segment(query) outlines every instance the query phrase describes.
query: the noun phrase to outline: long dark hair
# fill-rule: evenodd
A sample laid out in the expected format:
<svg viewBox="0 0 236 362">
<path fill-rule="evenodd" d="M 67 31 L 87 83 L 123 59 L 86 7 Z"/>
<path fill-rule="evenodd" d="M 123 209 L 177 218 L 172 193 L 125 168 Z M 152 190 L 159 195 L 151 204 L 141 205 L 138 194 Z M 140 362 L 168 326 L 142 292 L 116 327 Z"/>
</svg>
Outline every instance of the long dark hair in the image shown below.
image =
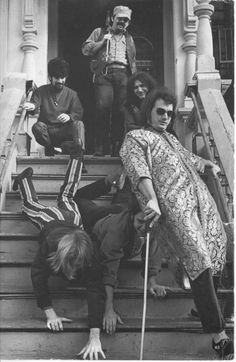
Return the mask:
<svg viewBox="0 0 236 362">
<path fill-rule="evenodd" d="M 151 117 L 151 113 L 155 103 L 158 99 L 162 99 L 166 104 L 172 104 L 173 106 L 174 115 L 172 118 L 170 123 L 167 128 L 167 131 L 175 135 L 176 137 L 176 135 L 173 129 L 173 126 L 175 115 L 177 104 L 177 100 L 174 94 L 173 94 L 165 87 L 161 87 L 163 88 L 158 88 L 153 90 L 149 93 L 148 94 L 142 104 L 141 111 L 143 121 L 144 120 L 145 124 L 145 128 L 149 126 L 149 124 Z"/>
<path fill-rule="evenodd" d="M 134 85 L 135 81 L 139 80 L 141 82 L 148 88 L 148 92 L 149 92 L 154 89 L 157 85 L 157 83 L 155 79 L 148 73 L 143 71 L 139 71 L 130 76 L 128 80 L 127 87 L 127 103 L 126 101 L 127 106 L 134 105 L 140 106 L 140 102 L 139 98 L 135 95 L 134 90 Z"/>
</svg>

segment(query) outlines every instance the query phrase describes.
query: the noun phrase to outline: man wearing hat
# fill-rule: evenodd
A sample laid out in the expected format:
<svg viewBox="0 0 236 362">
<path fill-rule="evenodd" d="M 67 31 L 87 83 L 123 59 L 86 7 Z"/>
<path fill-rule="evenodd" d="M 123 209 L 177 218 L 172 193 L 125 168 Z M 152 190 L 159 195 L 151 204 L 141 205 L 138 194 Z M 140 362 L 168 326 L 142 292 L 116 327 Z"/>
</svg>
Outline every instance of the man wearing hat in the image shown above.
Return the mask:
<svg viewBox="0 0 236 362">
<path fill-rule="evenodd" d="M 111 152 L 112 156 L 118 156 L 119 149 L 123 138 L 123 115 L 122 111 L 126 98 L 126 88 L 128 76 L 136 71 L 136 51 L 134 42 L 132 37 L 126 29 L 130 23 L 132 10 L 125 6 L 116 6 L 113 11 L 113 15 L 111 19 L 112 25 L 106 28 L 96 28 L 82 46 L 83 55 L 91 57 L 91 69 L 93 73 L 93 80 L 95 89 L 96 111 L 95 136 L 96 134 L 95 145 L 95 156 L 104 156 L 104 147 L 110 130 L 112 150 Z M 110 118 L 111 120 L 111 131 L 110 128 Z"/>
</svg>

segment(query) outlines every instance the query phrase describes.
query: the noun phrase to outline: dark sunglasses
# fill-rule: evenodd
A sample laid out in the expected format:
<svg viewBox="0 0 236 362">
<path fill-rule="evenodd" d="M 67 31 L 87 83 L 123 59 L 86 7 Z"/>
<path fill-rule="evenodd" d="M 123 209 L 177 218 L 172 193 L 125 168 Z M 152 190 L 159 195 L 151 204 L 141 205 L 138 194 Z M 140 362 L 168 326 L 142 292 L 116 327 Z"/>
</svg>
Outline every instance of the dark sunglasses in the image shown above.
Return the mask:
<svg viewBox="0 0 236 362">
<path fill-rule="evenodd" d="M 129 18 L 123 17 L 118 17 L 119 22 L 120 21 L 129 22 L 130 21 Z"/>
<path fill-rule="evenodd" d="M 162 116 L 166 113 L 169 118 L 172 118 L 174 115 L 174 111 L 168 110 L 170 111 L 168 111 L 164 109 L 159 107 L 159 108 L 156 109 L 156 113 L 161 116 Z"/>
</svg>

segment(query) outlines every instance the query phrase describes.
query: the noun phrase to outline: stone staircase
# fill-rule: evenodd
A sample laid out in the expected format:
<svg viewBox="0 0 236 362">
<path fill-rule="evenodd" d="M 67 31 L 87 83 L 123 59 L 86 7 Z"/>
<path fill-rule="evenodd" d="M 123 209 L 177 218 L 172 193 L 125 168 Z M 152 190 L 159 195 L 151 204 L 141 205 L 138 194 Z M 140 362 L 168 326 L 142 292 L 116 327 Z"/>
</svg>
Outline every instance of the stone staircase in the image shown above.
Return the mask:
<svg viewBox="0 0 236 362">
<path fill-rule="evenodd" d="M 0 259 L 1 275 L 0 298 L 1 333 L 1 359 L 76 359 L 76 355 L 86 343 L 88 335 L 86 295 L 83 286 L 54 277 L 50 277 L 49 284 L 57 313 L 72 319 L 72 323 L 64 324 L 64 333 L 53 333 L 47 330 L 45 326 L 44 314 L 37 308 L 32 289 L 30 277 L 30 266 L 37 248 L 37 242 L 38 230 L 20 214 L 21 201 L 18 192 L 9 191 L 6 198 L 5 209 L 0 215 Z M 144 360 L 213 360 L 218 358 L 211 348 L 211 335 L 202 333 L 200 321 L 191 319 L 188 315 L 193 305 L 191 292 L 180 289 L 176 283 L 171 265 L 162 265 L 162 258 L 160 254 L 158 282 L 172 287 L 173 291 L 169 293 L 165 299 L 158 299 L 148 296 L 147 315 L 144 354 Z M 132 260 L 122 262 L 119 274 L 119 285 L 115 293 L 115 305 L 122 317 L 124 324 L 118 326 L 116 334 L 111 336 L 102 333 L 102 344 L 108 360 L 138 360 L 140 351 L 143 286 L 143 280 L 141 276 L 141 260 L 137 258 Z M 16 173 L 12 175 L 12 179 L 26 167 L 32 166 L 34 170 L 33 179 L 41 202 L 48 205 L 56 202 L 56 196 L 65 173 L 68 156 L 46 157 L 26 157 L 18 157 Z M 82 175 L 81 186 L 90 183 L 107 174 L 119 166 L 119 159 L 109 157 L 99 158 L 85 156 L 85 162 L 88 173 Z M 222 305 L 231 291 L 227 290 L 221 290 L 218 295 Z M 105 204 L 110 202 L 111 197 L 107 195 L 96 200 L 97 204 Z M 233 334 L 233 323 L 227 323 L 227 333 Z"/>
</svg>

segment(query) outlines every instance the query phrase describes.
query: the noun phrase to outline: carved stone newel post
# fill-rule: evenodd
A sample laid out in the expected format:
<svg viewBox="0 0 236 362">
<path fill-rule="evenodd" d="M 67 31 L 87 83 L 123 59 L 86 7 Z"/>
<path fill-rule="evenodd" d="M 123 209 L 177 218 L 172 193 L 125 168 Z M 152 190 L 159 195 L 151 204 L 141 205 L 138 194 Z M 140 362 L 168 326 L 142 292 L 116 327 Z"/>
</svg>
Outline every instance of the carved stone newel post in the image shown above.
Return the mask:
<svg viewBox="0 0 236 362">
<path fill-rule="evenodd" d="M 191 81 L 192 80 L 196 70 L 196 45 L 197 41 L 196 39 L 197 25 L 197 21 L 196 17 L 193 12 L 194 0 L 185 0 L 185 10 L 184 39 L 185 41 L 182 47 L 186 54 L 185 71 L 185 79 L 186 83 Z"/>
<path fill-rule="evenodd" d="M 35 52 L 38 48 L 36 41 L 37 34 L 37 30 L 35 25 L 34 8 L 34 0 L 24 0 L 23 17 L 22 31 L 23 37 L 23 41 L 20 48 L 24 51 L 24 58 L 22 66 L 22 72 L 26 73 L 27 77 L 27 80 L 35 80 Z"/>
<path fill-rule="evenodd" d="M 210 19 L 214 11 L 214 7 L 208 3 L 212 0 L 196 0 L 198 4 L 194 8 L 194 14 L 198 17 L 199 21 L 197 35 L 197 61 L 196 65 L 197 67 L 197 71 L 203 72 L 206 71 L 206 72 L 210 71 L 215 70 L 215 60 L 213 56 L 213 43 L 212 32 L 210 23 Z"/>
</svg>

